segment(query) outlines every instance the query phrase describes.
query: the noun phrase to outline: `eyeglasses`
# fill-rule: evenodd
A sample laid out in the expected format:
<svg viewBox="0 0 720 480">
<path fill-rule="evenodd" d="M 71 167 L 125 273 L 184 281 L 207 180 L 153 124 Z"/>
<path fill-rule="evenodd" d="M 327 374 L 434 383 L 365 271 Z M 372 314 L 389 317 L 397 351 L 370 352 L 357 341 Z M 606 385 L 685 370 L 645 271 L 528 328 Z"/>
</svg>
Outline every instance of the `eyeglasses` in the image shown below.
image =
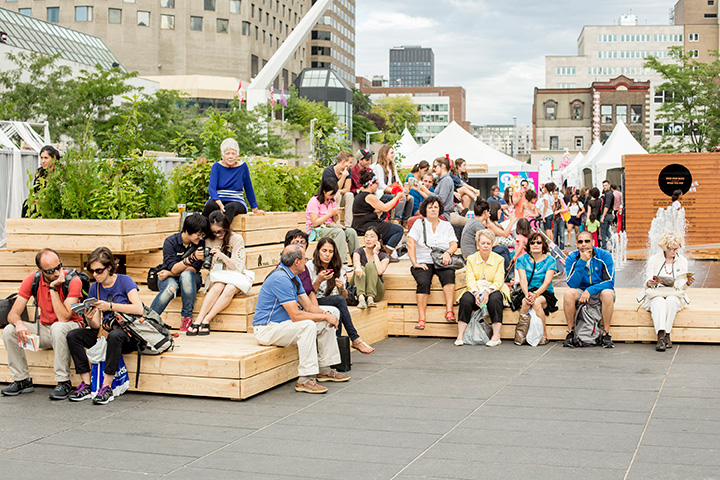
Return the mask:
<svg viewBox="0 0 720 480">
<path fill-rule="evenodd" d="M 578 245 L 579 244 L 592 243 L 592 240 L 588 239 L 583 239 L 585 240 L 580 239 L 582 240 L 577 240 Z"/>
<path fill-rule="evenodd" d="M 212 230 L 211 228 L 212 233 L 216 236 L 221 236 L 225 234 L 226 232 L 226 230 L 224 229 L 216 230 Z"/>
<path fill-rule="evenodd" d="M 88 271 L 93 274 L 96 275 L 98 275 L 102 273 L 109 268 L 106 265 L 105 267 L 96 269 L 88 268 Z"/>
<path fill-rule="evenodd" d="M 290 242 L 291 245 L 296 245 L 307 246 L 307 242 L 305 240 L 301 239 L 295 239 Z"/>
<path fill-rule="evenodd" d="M 533 241 L 528 243 L 531 245 L 542 245 L 542 241 Z"/>
<path fill-rule="evenodd" d="M 50 275 L 54 274 L 54 273 L 62 268 L 62 263 L 60 263 L 55 267 L 50 269 L 44 270 L 42 270 L 45 274 Z"/>
</svg>

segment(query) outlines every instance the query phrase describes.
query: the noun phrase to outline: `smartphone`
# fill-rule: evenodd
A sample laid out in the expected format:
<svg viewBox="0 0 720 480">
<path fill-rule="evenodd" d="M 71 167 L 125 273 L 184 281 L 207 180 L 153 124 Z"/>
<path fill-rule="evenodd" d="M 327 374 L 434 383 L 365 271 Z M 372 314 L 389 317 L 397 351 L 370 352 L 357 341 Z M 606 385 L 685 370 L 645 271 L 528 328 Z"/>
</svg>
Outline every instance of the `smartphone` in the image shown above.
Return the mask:
<svg viewBox="0 0 720 480">
<path fill-rule="evenodd" d="M 334 270 L 332 269 L 326 269 L 326 272 L 329 273 L 333 273 Z"/>
</svg>

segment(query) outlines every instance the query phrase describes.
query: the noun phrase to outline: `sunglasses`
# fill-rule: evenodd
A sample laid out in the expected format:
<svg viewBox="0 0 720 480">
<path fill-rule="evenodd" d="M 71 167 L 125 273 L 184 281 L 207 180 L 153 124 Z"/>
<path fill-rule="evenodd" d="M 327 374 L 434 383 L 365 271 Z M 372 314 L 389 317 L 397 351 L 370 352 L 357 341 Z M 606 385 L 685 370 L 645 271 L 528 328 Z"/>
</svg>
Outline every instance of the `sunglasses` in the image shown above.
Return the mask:
<svg viewBox="0 0 720 480">
<path fill-rule="evenodd" d="M 225 235 L 226 231 L 225 229 L 221 229 L 219 230 L 211 230 L 214 235 L 217 236 Z"/>
<path fill-rule="evenodd" d="M 592 240 L 588 239 L 584 239 L 586 240 L 577 240 L 577 243 L 580 244 L 589 243 L 587 244 L 592 243 Z"/>
<path fill-rule="evenodd" d="M 56 267 L 49 269 L 46 270 L 42 270 L 45 274 L 50 275 L 54 274 L 55 272 L 60 270 L 62 267 L 62 263 L 59 263 Z"/>
<path fill-rule="evenodd" d="M 531 245 L 542 245 L 542 241 L 533 241 L 528 243 Z"/>
<path fill-rule="evenodd" d="M 94 269 L 88 268 L 87 270 L 91 273 L 97 275 L 101 274 L 102 273 L 109 268 L 106 266 L 102 268 Z"/>
</svg>

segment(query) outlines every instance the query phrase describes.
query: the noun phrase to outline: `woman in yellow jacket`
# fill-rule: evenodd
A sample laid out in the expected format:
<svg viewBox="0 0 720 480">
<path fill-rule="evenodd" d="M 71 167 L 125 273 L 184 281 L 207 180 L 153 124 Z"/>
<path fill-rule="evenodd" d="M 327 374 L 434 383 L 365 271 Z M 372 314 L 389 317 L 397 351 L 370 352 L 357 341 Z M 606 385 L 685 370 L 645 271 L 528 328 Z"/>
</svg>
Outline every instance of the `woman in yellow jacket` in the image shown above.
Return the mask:
<svg viewBox="0 0 720 480">
<path fill-rule="evenodd" d="M 463 345 L 462 338 L 473 312 L 486 304 L 492 324 L 493 335 L 486 346 L 493 347 L 501 344 L 500 335 L 503 313 L 503 300 L 509 300 L 510 292 L 504 281 L 505 276 L 504 259 L 492 251 L 496 235 L 488 229 L 483 229 L 476 233 L 477 252 L 468 257 L 466 267 L 466 289 L 459 299 L 458 335 L 454 345 Z"/>
</svg>

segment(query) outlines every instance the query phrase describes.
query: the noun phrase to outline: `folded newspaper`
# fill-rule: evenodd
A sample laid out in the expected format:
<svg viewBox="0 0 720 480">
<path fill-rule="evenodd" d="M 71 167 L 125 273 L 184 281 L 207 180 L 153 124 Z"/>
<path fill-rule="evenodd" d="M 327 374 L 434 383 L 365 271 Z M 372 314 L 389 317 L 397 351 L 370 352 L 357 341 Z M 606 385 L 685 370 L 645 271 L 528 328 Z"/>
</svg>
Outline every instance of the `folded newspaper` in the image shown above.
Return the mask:
<svg viewBox="0 0 720 480">
<path fill-rule="evenodd" d="M 71 305 L 71 310 L 75 313 L 79 315 L 84 315 L 86 311 L 92 308 L 92 305 L 99 301 L 95 298 L 91 297 L 86 299 L 82 302 Z"/>
</svg>

